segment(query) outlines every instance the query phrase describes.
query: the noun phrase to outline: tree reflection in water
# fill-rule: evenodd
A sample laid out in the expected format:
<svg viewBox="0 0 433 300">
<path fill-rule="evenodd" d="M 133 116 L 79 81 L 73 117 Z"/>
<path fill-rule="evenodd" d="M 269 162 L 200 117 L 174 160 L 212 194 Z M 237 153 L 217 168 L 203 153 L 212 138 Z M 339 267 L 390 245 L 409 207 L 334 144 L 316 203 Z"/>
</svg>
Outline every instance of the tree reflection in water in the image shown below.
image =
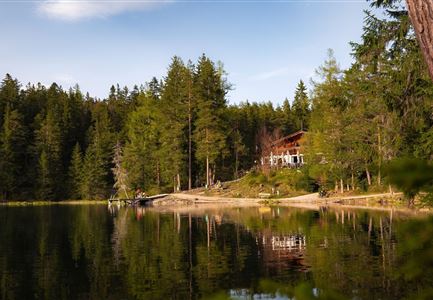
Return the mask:
<svg viewBox="0 0 433 300">
<path fill-rule="evenodd" d="M 0 299 L 249 299 L 254 297 L 264 299 L 402 299 L 432 299 L 433 238 L 433 218 L 413 216 L 408 213 L 322 208 L 318 210 L 306 210 L 280 207 L 208 209 L 193 210 L 189 212 L 160 212 L 151 208 L 125 208 L 83 205 L 79 206 L 65 206 L 0 208 Z"/>
</svg>

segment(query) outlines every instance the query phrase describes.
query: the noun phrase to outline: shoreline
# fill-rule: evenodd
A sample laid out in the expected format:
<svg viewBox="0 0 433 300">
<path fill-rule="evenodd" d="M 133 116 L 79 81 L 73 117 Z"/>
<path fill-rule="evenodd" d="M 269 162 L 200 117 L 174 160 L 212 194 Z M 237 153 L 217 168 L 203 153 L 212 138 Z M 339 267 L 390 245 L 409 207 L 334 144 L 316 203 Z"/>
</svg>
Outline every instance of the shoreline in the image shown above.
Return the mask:
<svg viewBox="0 0 433 300">
<path fill-rule="evenodd" d="M 324 207 L 348 209 L 363 209 L 379 211 L 393 211 L 397 212 L 430 214 L 433 213 L 432 208 L 426 207 L 418 207 L 410 208 L 401 204 L 399 200 L 403 193 L 387 193 L 349 196 L 326 198 L 321 198 L 315 193 L 295 197 L 275 199 L 245 198 L 219 197 L 185 193 L 173 193 L 164 198 L 154 201 L 152 206 L 158 210 L 177 211 L 187 212 L 188 210 L 193 211 L 198 209 L 236 207 L 244 207 L 279 206 L 318 210 Z"/>
<path fill-rule="evenodd" d="M 20 207 L 29 206 L 42 206 L 63 205 L 99 205 L 106 204 L 108 200 L 62 200 L 58 201 L 38 200 L 25 200 L 21 201 L 13 200 L 11 201 L 0 201 L 0 207 L 3 206 L 22 206 Z"/>
<path fill-rule="evenodd" d="M 181 200 L 191 201 L 195 203 L 236 203 L 241 204 L 247 203 L 252 204 L 275 203 L 281 204 L 282 203 L 320 203 L 324 204 L 339 203 L 343 201 L 352 201 L 382 199 L 390 199 L 394 202 L 396 197 L 402 196 L 402 193 L 386 193 L 372 194 L 325 198 L 321 198 L 318 193 L 312 193 L 295 197 L 281 198 L 254 198 L 240 197 L 238 198 L 232 197 L 210 196 L 200 195 L 185 192 L 181 193 L 174 193 L 170 194 L 165 198 L 170 197 Z"/>
<path fill-rule="evenodd" d="M 318 210 L 325 208 L 362 209 L 381 211 L 391 211 L 411 213 L 418 213 L 429 214 L 433 213 L 433 208 L 427 207 L 419 207 L 409 208 L 399 201 L 403 193 L 388 193 L 359 195 L 325 198 L 320 198 L 317 192 L 300 196 L 284 198 L 241 198 L 199 195 L 186 192 L 168 194 L 165 198 L 155 199 L 149 207 L 159 210 L 166 211 L 180 211 L 184 212 L 193 211 L 200 209 L 225 208 L 232 207 L 253 207 L 276 206 L 289 207 Z M 8 201 L 0 202 L 0 206 L 20 207 L 33 206 L 74 205 L 107 205 L 107 200 L 79 200 L 49 201 L 37 200 L 35 201 Z"/>
</svg>

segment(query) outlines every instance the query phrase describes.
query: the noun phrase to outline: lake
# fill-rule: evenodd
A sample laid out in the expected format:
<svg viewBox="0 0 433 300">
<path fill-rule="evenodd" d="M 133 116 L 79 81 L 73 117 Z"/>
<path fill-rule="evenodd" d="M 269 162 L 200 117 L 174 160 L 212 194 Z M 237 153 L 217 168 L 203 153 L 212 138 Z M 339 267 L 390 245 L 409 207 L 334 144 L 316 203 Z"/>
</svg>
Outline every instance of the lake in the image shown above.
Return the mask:
<svg viewBox="0 0 433 300">
<path fill-rule="evenodd" d="M 294 299 L 433 299 L 433 219 L 392 211 L 376 211 L 324 208 L 313 210 L 285 207 L 207 208 L 163 212 L 153 208 L 130 208 L 102 205 L 53 205 L 28 207 L 0 207 L 0 299 Z"/>
</svg>

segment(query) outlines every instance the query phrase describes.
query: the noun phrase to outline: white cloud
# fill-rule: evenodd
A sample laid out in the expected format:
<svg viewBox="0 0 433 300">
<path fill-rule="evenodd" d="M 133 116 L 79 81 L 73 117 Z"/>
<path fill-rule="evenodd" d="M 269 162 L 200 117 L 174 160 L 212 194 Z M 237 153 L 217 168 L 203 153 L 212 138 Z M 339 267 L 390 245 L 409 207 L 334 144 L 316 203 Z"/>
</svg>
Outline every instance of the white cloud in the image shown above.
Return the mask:
<svg viewBox="0 0 433 300">
<path fill-rule="evenodd" d="M 114 15 L 130 11 L 134 11 L 151 9 L 172 1 L 168 0 L 91 0 L 49 0 L 38 4 L 38 11 L 44 15 L 49 17 L 66 21 L 75 21 L 83 19 L 98 18 L 105 18 Z"/>
<path fill-rule="evenodd" d="M 270 71 L 257 74 L 251 77 L 251 80 L 257 81 L 261 81 L 270 79 L 276 77 L 283 76 L 281 75 L 286 75 L 288 72 L 288 68 L 280 68 L 278 69 L 272 70 Z"/>
</svg>

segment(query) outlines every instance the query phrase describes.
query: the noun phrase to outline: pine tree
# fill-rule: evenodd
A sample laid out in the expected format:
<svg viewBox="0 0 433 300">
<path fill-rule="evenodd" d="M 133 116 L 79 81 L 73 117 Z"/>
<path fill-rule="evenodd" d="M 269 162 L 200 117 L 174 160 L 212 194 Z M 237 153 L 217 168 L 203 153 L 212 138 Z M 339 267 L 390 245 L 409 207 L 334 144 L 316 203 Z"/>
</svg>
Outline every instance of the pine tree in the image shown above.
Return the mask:
<svg viewBox="0 0 433 300">
<path fill-rule="evenodd" d="M 161 96 L 161 108 L 163 111 L 161 134 L 161 146 L 160 148 L 162 156 L 161 164 L 165 172 L 166 179 L 175 181 L 175 192 L 181 189 L 181 180 L 186 173 L 187 150 L 188 136 L 187 134 L 189 117 L 188 95 L 188 70 L 182 61 L 179 57 L 174 57 L 168 71 L 162 91 Z"/>
<path fill-rule="evenodd" d="M 282 120 L 283 124 L 282 125 L 282 129 L 283 135 L 287 135 L 292 133 L 297 130 L 296 129 L 297 127 L 294 123 L 294 118 L 291 106 L 289 100 L 286 98 L 283 103 L 282 108 Z"/>
<path fill-rule="evenodd" d="M 109 195 L 110 188 L 113 184 L 113 177 L 110 171 L 111 167 L 113 148 L 115 136 L 108 112 L 108 108 L 106 103 L 98 103 L 93 112 L 92 111 L 93 125 L 89 130 L 89 145 L 85 152 L 83 172 L 84 172 L 82 187 L 82 197 L 89 199 L 104 199 Z"/>
<path fill-rule="evenodd" d="M 76 143 L 73 150 L 68 174 L 69 185 L 69 199 L 81 199 L 81 192 L 83 172 L 83 159 L 81 149 L 79 143 Z"/>
<path fill-rule="evenodd" d="M 310 105 L 307 93 L 306 87 L 303 81 L 301 80 L 296 88 L 295 95 L 292 107 L 294 119 L 295 119 L 297 128 L 299 130 L 305 130 L 308 128 L 308 124 L 310 115 Z"/>
<path fill-rule="evenodd" d="M 11 110 L 8 104 L 4 117 L 4 121 L 0 135 L 0 195 L 1 199 L 10 199 L 19 195 L 17 191 L 22 186 L 23 180 L 23 173 L 25 169 L 26 137 L 26 131 L 23 124 L 23 117 L 15 110 Z"/>
<path fill-rule="evenodd" d="M 63 187 L 63 177 L 61 155 L 62 144 L 59 124 L 56 120 L 52 111 L 49 111 L 41 125 L 41 128 L 36 133 L 36 146 L 38 150 L 39 159 L 38 168 L 39 175 L 38 178 L 38 190 L 37 194 L 40 199 L 49 200 L 56 200 L 61 199 L 64 194 L 65 190 Z"/>
<path fill-rule="evenodd" d="M 159 99 L 155 99 L 150 91 L 146 91 L 138 96 L 138 105 L 134 111 L 130 114 L 126 127 L 127 137 L 127 142 L 125 146 L 124 157 L 124 164 L 127 171 L 130 187 L 134 189 L 139 188 L 146 190 L 156 186 L 158 190 L 163 184 L 161 176 L 161 161 L 163 158 L 160 151 L 160 121 L 162 117 L 160 118 Z"/>
<path fill-rule="evenodd" d="M 123 154 L 122 147 L 119 141 L 115 144 L 114 151 L 113 162 L 114 166 L 112 170 L 114 177 L 115 182 L 113 187 L 117 189 L 117 193 L 124 193 L 127 199 L 128 197 L 129 199 L 128 192 L 128 175 L 126 170 L 123 165 Z"/>
<path fill-rule="evenodd" d="M 311 117 L 310 129 L 307 136 L 307 140 L 305 146 L 305 160 L 309 162 L 309 173 L 323 189 L 328 187 L 333 181 L 340 180 L 342 175 L 343 170 L 341 164 L 343 158 L 339 156 L 339 147 L 341 143 L 342 132 L 341 131 L 342 126 L 339 118 L 340 114 L 333 106 L 331 102 L 334 96 L 340 88 L 340 76 L 341 72 L 333 55 L 332 51 L 328 51 L 328 57 L 323 66 L 318 69 L 317 73 L 323 81 L 319 83 L 314 83 L 313 106 Z"/>
<path fill-rule="evenodd" d="M 96 136 L 87 149 L 85 154 L 83 168 L 83 174 L 81 188 L 81 194 L 84 199 L 92 200 L 97 199 L 102 199 L 107 198 L 109 189 L 107 163 L 108 157 L 103 151 L 97 137 Z"/>
<path fill-rule="evenodd" d="M 198 160 L 205 163 L 205 168 L 206 186 L 209 187 L 212 183 L 211 169 L 213 165 L 213 175 L 215 175 L 215 164 L 218 157 L 223 156 L 226 149 L 226 138 L 222 116 L 226 105 L 226 98 L 225 100 L 226 89 L 221 73 L 217 70 L 212 62 L 204 55 L 199 59 L 195 79 L 195 83 L 197 102 L 197 118 L 195 122 L 194 138 L 196 146 L 196 156 Z"/>
<path fill-rule="evenodd" d="M 20 85 L 17 79 L 13 79 L 10 74 L 6 74 L 5 78 L 2 81 L 0 85 L 0 127 L 3 123 L 3 115 L 7 107 L 11 110 L 17 110 L 19 107 L 21 102 L 20 95 Z"/>
<path fill-rule="evenodd" d="M 232 133 L 233 148 L 235 157 L 235 165 L 234 178 L 237 179 L 239 175 L 239 169 L 240 157 L 245 153 L 246 149 L 246 148 L 243 142 L 241 133 L 240 133 L 239 129 L 235 129 Z"/>
</svg>

